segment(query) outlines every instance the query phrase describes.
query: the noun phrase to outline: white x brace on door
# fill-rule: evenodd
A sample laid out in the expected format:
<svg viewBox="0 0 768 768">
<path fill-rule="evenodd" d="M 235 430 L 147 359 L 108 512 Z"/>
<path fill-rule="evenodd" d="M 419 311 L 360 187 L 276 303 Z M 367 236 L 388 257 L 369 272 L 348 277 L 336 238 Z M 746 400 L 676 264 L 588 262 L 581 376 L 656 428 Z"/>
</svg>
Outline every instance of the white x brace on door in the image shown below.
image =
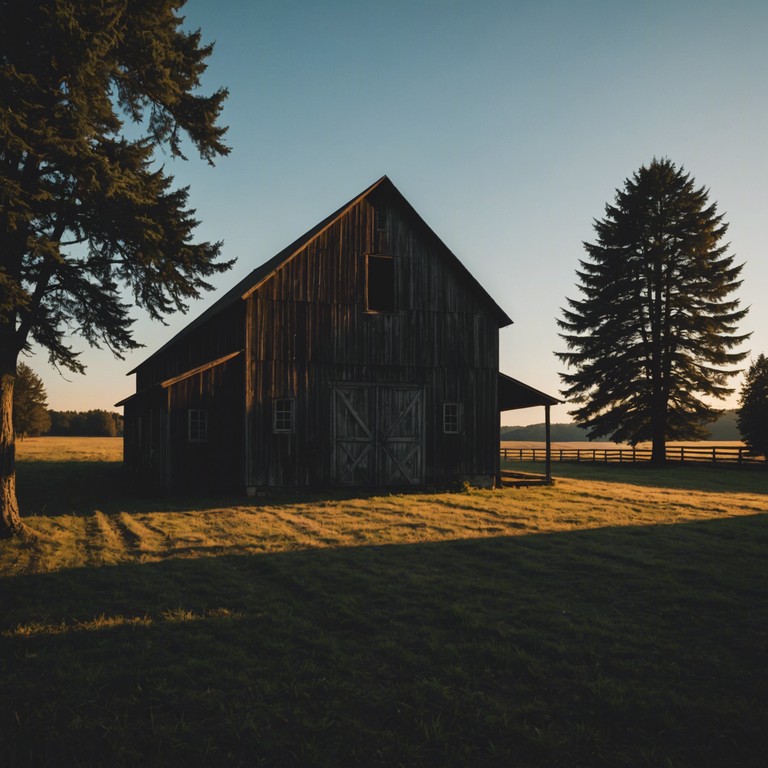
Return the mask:
<svg viewBox="0 0 768 768">
<path fill-rule="evenodd" d="M 334 478 L 339 484 L 381 486 L 418 485 L 423 482 L 424 468 L 424 425 L 423 388 L 411 386 L 377 385 L 350 385 L 337 385 L 333 390 L 333 414 Z"/>
</svg>

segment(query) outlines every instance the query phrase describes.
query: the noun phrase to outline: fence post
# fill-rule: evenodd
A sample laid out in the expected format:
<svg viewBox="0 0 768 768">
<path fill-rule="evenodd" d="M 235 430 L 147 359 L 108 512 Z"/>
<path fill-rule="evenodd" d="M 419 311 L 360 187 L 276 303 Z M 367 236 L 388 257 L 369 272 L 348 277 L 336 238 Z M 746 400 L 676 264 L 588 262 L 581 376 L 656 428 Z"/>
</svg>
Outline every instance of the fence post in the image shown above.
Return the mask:
<svg viewBox="0 0 768 768">
<path fill-rule="evenodd" d="M 684 448 L 682 445 L 680 448 L 680 461 L 681 465 L 684 464 Z"/>
<path fill-rule="evenodd" d="M 716 449 L 714 446 L 712 449 L 712 463 L 715 464 L 717 463 L 716 450 Z"/>
</svg>

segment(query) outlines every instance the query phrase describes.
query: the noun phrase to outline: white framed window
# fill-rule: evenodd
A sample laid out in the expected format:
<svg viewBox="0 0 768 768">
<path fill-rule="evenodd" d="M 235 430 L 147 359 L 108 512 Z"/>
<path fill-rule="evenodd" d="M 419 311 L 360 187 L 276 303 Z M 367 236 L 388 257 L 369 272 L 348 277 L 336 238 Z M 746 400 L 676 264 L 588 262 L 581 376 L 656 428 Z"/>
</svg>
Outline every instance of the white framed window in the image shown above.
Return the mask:
<svg viewBox="0 0 768 768">
<path fill-rule="evenodd" d="M 293 433 L 295 428 L 295 398 L 280 398 L 273 401 L 273 433 Z"/>
<path fill-rule="evenodd" d="M 189 409 L 188 414 L 188 438 L 189 442 L 207 442 L 208 436 L 207 432 L 208 420 L 208 414 L 206 409 Z"/>
<path fill-rule="evenodd" d="M 461 432 L 461 404 L 457 402 L 445 402 L 443 405 L 443 432 L 447 434 L 457 434 Z"/>
</svg>

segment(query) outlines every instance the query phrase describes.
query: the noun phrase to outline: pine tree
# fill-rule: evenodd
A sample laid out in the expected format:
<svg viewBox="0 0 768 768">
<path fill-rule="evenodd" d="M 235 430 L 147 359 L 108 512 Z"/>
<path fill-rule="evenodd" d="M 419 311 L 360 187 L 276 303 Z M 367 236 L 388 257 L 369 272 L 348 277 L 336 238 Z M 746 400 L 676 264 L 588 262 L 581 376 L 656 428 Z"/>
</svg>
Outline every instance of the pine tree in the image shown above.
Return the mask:
<svg viewBox="0 0 768 768">
<path fill-rule="evenodd" d="M 595 221 L 596 243 L 583 243 L 587 255 L 577 271 L 582 298 L 568 299 L 558 324 L 569 351 L 557 355 L 574 371 L 561 374 L 565 398 L 580 405 L 570 413 L 578 424 L 587 428 L 590 438 L 606 436 L 617 442 L 651 441 L 653 463 L 664 463 L 666 440 L 703 438 L 703 425 L 720 413 L 701 398 L 723 398 L 733 391 L 727 383 L 739 371 L 733 367 L 748 354 L 733 351 L 749 336 L 737 334 L 737 326 L 746 314 L 732 294 L 739 287 L 742 265 L 735 265 L 727 244 L 720 244 L 728 228 L 704 187 L 696 188 L 694 179 L 667 159 L 654 160 L 634 173 L 616 193 L 614 205 L 606 205 L 605 218 Z"/>
<path fill-rule="evenodd" d="M 223 88 L 208 96 L 197 93 L 212 45 L 201 45 L 201 32 L 184 32 L 179 12 L 185 0 L 106 1 L 4 0 L 0 4 L 0 330 L 0 536 L 24 532 L 16 500 L 12 412 L 13 392 L 18 355 L 33 340 L 48 351 L 52 363 L 80 373 L 84 369 L 68 338 L 74 328 L 87 343 L 105 346 L 118 355 L 137 346 L 132 336 L 129 296 L 155 319 L 186 308 L 186 302 L 210 287 L 207 278 L 231 266 L 220 261 L 220 243 L 193 242 L 194 212 L 188 206 L 188 189 L 173 186 L 173 178 L 154 160 L 156 150 L 164 148 L 172 158 L 183 158 L 188 144 L 210 163 L 229 151 L 222 141 L 226 129 L 216 124 L 227 93 Z"/>
<path fill-rule="evenodd" d="M 42 379 L 28 366 L 24 363 L 18 363 L 13 398 L 13 420 L 15 434 L 23 439 L 27 436 L 37 436 L 46 432 L 51 427 L 51 417 L 47 408 L 47 394 Z"/>
<path fill-rule="evenodd" d="M 737 413 L 737 421 L 740 433 L 750 452 L 768 458 L 768 359 L 764 354 L 760 354 L 747 371 L 745 380 L 740 395 L 740 406 Z"/>
</svg>

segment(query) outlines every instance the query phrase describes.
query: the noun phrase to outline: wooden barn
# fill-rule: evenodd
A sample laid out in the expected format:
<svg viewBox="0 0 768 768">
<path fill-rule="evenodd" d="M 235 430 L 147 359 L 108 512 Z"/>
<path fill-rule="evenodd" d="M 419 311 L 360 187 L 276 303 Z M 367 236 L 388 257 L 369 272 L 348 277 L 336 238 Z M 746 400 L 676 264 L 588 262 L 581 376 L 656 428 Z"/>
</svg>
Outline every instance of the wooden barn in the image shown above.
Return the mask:
<svg viewBox="0 0 768 768">
<path fill-rule="evenodd" d="M 246 277 L 135 369 L 136 393 L 117 404 L 125 407 L 125 463 L 159 486 L 185 488 L 193 486 L 254 492 L 259 488 L 351 486 L 392 487 L 431 485 L 462 480 L 489 485 L 499 476 L 499 413 L 503 409 L 553 404 L 556 400 L 498 373 L 498 332 L 512 321 L 423 220 L 386 176 L 382 178 Z"/>
</svg>

